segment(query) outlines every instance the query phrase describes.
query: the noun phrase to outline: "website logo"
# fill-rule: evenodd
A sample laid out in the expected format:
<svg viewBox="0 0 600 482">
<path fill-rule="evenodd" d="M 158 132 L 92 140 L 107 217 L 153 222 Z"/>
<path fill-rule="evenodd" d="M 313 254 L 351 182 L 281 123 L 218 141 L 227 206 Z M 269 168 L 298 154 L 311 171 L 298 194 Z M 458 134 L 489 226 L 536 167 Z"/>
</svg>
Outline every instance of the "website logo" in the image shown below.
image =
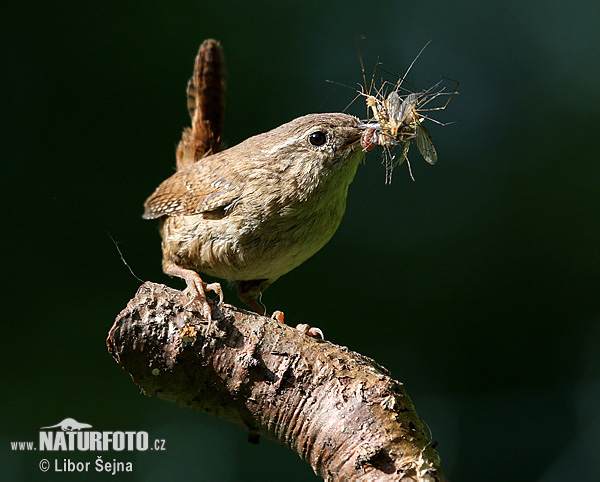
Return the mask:
<svg viewBox="0 0 600 482">
<path fill-rule="evenodd" d="M 144 431 L 96 431 L 91 424 L 80 422 L 72 418 L 66 418 L 57 424 L 41 427 L 37 444 L 33 441 L 19 442 L 11 442 L 11 451 L 31 451 L 56 453 L 63 452 L 81 452 L 88 453 L 112 451 L 117 452 L 125 452 L 166 451 L 165 440 L 161 439 L 150 440 L 148 433 Z M 42 472 L 52 471 L 58 473 L 86 473 L 92 471 L 109 473 L 113 475 L 120 472 L 133 472 L 133 464 L 129 461 L 119 461 L 115 458 L 110 461 L 104 461 L 101 455 L 97 455 L 95 461 L 76 461 L 69 458 L 42 458 L 39 462 L 39 467 Z"/>
<path fill-rule="evenodd" d="M 50 426 L 45 427 L 41 427 L 41 429 L 51 429 L 60 427 L 64 431 L 72 431 L 84 429 L 93 427 L 89 424 L 77 422 L 75 419 L 70 418 L 66 418 L 58 424 Z"/>
</svg>

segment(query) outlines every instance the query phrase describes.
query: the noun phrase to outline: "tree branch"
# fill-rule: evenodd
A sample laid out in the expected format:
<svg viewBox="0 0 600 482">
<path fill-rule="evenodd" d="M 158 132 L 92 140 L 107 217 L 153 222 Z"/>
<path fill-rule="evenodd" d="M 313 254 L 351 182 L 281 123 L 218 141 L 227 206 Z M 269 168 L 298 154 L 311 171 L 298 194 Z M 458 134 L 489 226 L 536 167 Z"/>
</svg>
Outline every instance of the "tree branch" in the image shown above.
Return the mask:
<svg viewBox="0 0 600 482">
<path fill-rule="evenodd" d="M 432 447 L 426 426 L 419 418 L 401 383 L 390 378 L 385 369 L 366 357 L 326 341 L 316 340 L 274 320 L 224 304 L 213 303 L 213 326 L 202 320 L 194 305 L 186 307 L 188 300 L 185 294 L 162 285 L 146 282 L 119 315 L 109 333 L 107 344 L 111 354 L 148 396 L 160 398 L 231 421 L 249 431 L 251 440 L 257 440 L 259 435 L 276 441 L 294 451 L 314 469 L 315 473 L 328 480 L 444 480 L 438 455 Z"/>
</svg>

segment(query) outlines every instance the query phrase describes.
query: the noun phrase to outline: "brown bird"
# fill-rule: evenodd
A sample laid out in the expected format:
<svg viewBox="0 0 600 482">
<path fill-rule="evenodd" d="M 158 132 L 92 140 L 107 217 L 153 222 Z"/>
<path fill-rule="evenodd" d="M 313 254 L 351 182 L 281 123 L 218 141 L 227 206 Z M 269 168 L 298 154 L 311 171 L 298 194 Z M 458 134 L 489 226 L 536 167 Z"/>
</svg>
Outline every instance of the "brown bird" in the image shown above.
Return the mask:
<svg viewBox="0 0 600 482">
<path fill-rule="evenodd" d="M 259 313 L 265 312 L 256 299 L 273 282 L 308 259 L 325 245 L 337 230 L 345 211 L 348 188 L 364 155 L 359 141 L 363 130 L 357 117 L 345 114 L 332 113 L 306 115 L 267 132 L 250 138 L 235 146 L 204 158 L 179 171 L 163 182 L 145 202 L 144 219 L 160 218 L 164 273 L 185 279 L 191 299 L 202 302 L 204 318 L 211 319 L 211 311 L 204 292 L 211 289 L 222 297 L 221 285 L 204 283 L 198 272 L 233 281 L 237 286 L 240 299 Z"/>
</svg>

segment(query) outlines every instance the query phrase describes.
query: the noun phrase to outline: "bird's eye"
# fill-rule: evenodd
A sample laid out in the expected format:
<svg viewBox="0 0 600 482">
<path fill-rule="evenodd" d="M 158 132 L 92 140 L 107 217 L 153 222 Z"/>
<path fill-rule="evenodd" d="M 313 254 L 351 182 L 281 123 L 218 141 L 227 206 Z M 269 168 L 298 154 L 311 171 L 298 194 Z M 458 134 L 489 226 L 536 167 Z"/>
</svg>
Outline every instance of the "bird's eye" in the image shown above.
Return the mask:
<svg viewBox="0 0 600 482">
<path fill-rule="evenodd" d="M 327 138 L 326 134 L 324 132 L 320 131 L 316 131 L 316 132 L 311 133 L 308 138 L 309 142 L 312 146 L 321 146 L 326 143 Z"/>
</svg>

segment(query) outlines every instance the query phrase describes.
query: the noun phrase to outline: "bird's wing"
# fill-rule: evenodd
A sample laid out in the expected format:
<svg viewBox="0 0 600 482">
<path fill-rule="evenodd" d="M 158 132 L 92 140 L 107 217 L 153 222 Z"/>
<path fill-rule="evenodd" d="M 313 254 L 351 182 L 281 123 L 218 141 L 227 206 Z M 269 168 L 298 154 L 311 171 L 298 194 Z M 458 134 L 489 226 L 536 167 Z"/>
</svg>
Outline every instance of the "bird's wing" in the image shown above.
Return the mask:
<svg viewBox="0 0 600 482">
<path fill-rule="evenodd" d="M 219 210 L 225 210 L 234 205 L 241 195 L 240 182 L 226 175 L 225 160 L 221 161 L 219 153 L 195 164 L 189 168 L 178 172 L 163 182 L 145 202 L 145 211 L 143 215 L 144 219 L 152 219 L 172 215 L 190 215 Z"/>
</svg>

